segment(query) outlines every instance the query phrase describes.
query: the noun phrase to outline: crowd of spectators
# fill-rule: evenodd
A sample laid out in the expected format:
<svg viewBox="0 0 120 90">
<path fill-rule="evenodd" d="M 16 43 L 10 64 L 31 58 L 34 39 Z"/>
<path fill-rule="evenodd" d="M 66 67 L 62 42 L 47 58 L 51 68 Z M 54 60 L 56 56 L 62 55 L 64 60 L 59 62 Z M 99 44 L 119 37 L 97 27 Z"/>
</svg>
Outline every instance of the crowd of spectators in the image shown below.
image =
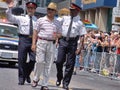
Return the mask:
<svg viewBox="0 0 120 90">
<path fill-rule="evenodd" d="M 96 72 L 101 74 L 105 74 L 104 70 L 105 70 L 109 73 L 106 75 L 112 75 L 110 74 L 116 73 L 119 78 L 120 74 L 120 45 L 120 33 L 117 31 L 112 31 L 108 33 L 107 32 L 103 32 L 98 30 L 88 30 L 88 32 L 84 37 L 84 51 L 83 49 L 82 53 L 79 58 L 80 64 L 80 69 L 83 68 L 85 69 L 83 70 L 89 70 L 93 72 Z M 76 74 L 76 68 L 74 72 L 73 74 Z M 78 60 L 78 55 L 76 58 L 76 61 Z M 75 68 L 79 65 L 77 64 L 75 66 Z M 76 64 L 77 63 L 79 62 L 76 62 Z"/>
</svg>

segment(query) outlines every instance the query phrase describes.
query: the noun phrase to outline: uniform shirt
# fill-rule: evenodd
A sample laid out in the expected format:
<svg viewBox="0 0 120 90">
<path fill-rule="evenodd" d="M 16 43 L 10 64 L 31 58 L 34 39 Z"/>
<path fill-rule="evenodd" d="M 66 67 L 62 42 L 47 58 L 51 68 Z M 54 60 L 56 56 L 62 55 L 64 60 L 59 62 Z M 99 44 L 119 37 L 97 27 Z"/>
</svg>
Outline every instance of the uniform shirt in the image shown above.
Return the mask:
<svg viewBox="0 0 120 90">
<path fill-rule="evenodd" d="M 84 25 L 80 20 L 80 18 L 78 14 L 75 18 L 74 16 L 73 19 L 71 30 L 70 37 L 76 37 L 77 35 L 81 35 L 79 36 L 86 34 L 86 32 L 87 34 L 86 29 Z M 62 18 L 58 18 L 58 19 L 60 22 L 62 26 L 62 36 L 66 37 L 67 35 L 68 29 L 70 24 L 71 18 L 71 16 L 63 16 Z"/>
<path fill-rule="evenodd" d="M 6 12 L 8 20 L 11 22 L 16 23 L 14 24 L 18 24 L 19 29 L 18 33 L 21 34 L 25 35 L 29 35 L 30 30 L 29 32 L 30 28 L 30 17 L 28 15 L 22 16 L 17 16 L 12 14 L 11 8 L 9 8 Z M 33 24 L 33 29 L 35 26 L 35 22 L 36 24 L 37 18 L 34 16 L 32 16 Z"/>
<path fill-rule="evenodd" d="M 38 31 L 38 37 L 45 38 L 53 40 L 54 39 L 53 36 L 54 33 L 61 33 L 61 29 L 62 30 L 60 22 L 56 19 L 55 19 L 52 21 L 51 21 L 46 17 L 48 16 L 43 16 L 45 17 L 40 18 L 37 20 L 36 27 L 34 29 Z"/>
</svg>

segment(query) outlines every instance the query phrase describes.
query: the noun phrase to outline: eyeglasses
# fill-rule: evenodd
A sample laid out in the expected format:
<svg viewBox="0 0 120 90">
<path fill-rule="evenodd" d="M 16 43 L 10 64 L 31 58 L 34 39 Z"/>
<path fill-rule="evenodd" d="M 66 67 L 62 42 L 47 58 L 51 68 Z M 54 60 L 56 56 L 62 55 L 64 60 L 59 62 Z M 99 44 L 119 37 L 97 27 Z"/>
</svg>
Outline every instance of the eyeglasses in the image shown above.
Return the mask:
<svg viewBox="0 0 120 90">
<path fill-rule="evenodd" d="M 56 11 L 56 10 L 49 8 L 47 8 L 47 10 L 52 11 Z"/>
</svg>

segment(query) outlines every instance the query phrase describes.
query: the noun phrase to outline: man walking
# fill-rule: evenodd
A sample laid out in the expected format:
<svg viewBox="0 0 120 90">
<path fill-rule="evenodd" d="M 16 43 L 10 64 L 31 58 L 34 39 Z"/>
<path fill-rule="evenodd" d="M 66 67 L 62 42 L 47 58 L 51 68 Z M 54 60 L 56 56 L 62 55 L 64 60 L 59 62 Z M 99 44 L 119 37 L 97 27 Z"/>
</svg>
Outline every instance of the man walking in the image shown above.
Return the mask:
<svg viewBox="0 0 120 90">
<path fill-rule="evenodd" d="M 36 24 L 36 27 L 34 31 L 33 35 L 32 50 L 35 51 L 36 51 L 36 60 L 34 72 L 34 76 L 33 80 L 32 87 L 36 87 L 38 83 L 41 73 L 43 73 L 43 75 L 42 86 L 40 90 L 49 90 L 48 87 L 49 74 L 50 72 L 51 66 L 53 62 L 53 58 L 55 50 L 53 49 L 55 45 L 55 40 L 61 36 L 61 26 L 59 22 L 60 21 L 58 21 L 53 17 L 55 16 L 57 11 L 57 7 L 56 3 L 51 2 L 48 6 L 47 9 L 47 15 L 41 18 L 39 18 Z"/>
<path fill-rule="evenodd" d="M 62 18 L 58 19 L 61 23 L 62 25 L 62 36 L 59 40 L 58 55 L 56 63 L 57 71 L 57 78 L 56 85 L 58 86 L 60 85 L 62 80 L 63 80 L 63 88 L 67 90 L 69 89 L 68 86 L 70 82 L 72 75 L 74 67 L 75 62 L 76 52 L 75 54 L 77 47 L 77 42 L 79 38 L 80 37 L 84 35 L 85 33 L 86 35 L 86 30 L 82 22 L 80 21 L 79 12 L 81 9 L 80 7 L 73 3 L 72 3 L 70 7 L 70 16 L 63 16 Z M 81 51 L 83 44 L 83 39 L 82 37 L 80 41 L 82 42 L 80 46 L 79 51 L 77 53 Z M 63 66 L 64 62 L 66 62 L 66 66 L 64 76 L 63 75 Z"/>
<path fill-rule="evenodd" d="M 27 11 L 27 15 L 23 16 L 16 16 L 12 14 L 12 11 L 11 11 L 14 6 L 14 4 L 12 0 L 11 1 L 11 3 L 9 0 L 8 6 L 8 10 L 6 11 L 8 20 L 11 22 L 16 23 L 14 24 L 18 24 L 19 30 L 18 32 L 19 36 L 18 54 L 18 75 L 19 83 L 17 84 L 22 85 L 24 85 L 25 81 L 25 80 L 29 83 L 31 82 L 30 75 L 30 74 L 32 71 L 34 67 L 35 61 L 35 53 L 31 50 L 32 38 L 33 26 L 34 28 L 37 19 L 34 15 L 35 11 L 37 7 L 37 4 L 33 2 L 28 2 L 26 3 Z M 29 53 L 29 62 L 27 62 L 27 56 Z"/>
</svg>

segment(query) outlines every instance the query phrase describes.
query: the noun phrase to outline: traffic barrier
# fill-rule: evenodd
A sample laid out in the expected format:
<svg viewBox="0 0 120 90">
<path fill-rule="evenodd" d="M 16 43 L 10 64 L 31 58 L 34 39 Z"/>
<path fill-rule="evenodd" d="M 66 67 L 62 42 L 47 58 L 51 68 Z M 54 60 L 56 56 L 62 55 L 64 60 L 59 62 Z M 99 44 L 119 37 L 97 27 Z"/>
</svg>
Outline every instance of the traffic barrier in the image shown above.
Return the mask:
<svg viewBox="0 0 120 90">
<path fill-rule="evenodd" d="M 93 52 L 90 50 L 83 50 L 81 54 L 83 55 L 81 55 L 82 57 L 82 61 L 80 61 L 81 68 L 82 67 L 84 67 L 84 70 L 87 71 L 88 71 L 99 74 L 100 75 L 107 76 L 105 77 L 110 77 L 112 79 L 120 79 L 120 56 L 119 54 L 116 54 L 116 52 L 110 52 L 112 53 L 104 52 Z"/>
</svg>

